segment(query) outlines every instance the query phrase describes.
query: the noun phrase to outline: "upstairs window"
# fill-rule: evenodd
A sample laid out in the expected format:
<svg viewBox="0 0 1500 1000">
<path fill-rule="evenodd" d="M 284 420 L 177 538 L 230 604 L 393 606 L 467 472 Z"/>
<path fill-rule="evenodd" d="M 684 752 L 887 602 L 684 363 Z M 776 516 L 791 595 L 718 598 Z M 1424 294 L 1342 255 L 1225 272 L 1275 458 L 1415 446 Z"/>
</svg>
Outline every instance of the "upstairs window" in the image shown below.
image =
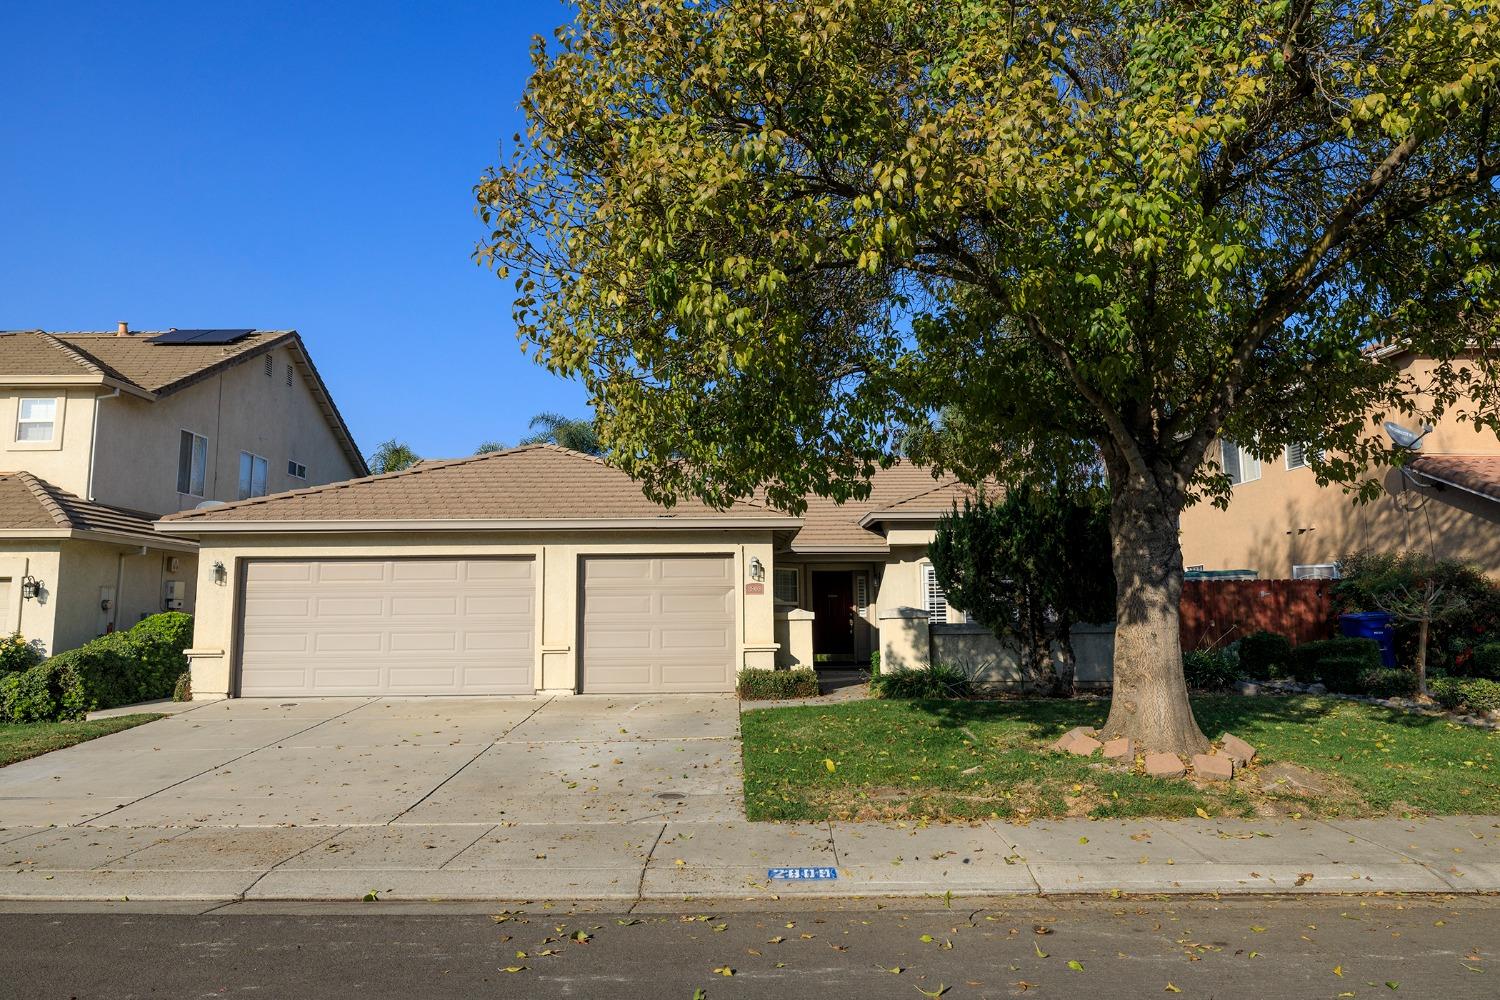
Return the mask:
<svg viewBox="0 0 1500 1000">
<path fill-rule="evenodd" d="M 1311 459 L 1321 459 L 1322 455 L 1321 450 L 1312 448 L 1305 444 L 1292 444 L 1286 448 L 1286 469 L 1292 470 L 1310 467 Z"/>
<path fill-rule="evenodd" d="M 946 596 L 936 578 L 934 567 L 930 564 L 922 564 L 922 574 L 925 609 L 929 616 L 929 623 L 947 623 L 949 610 Z"/>
<path fill-rule="evenodd" d="M 776 567 L 774 571 L 774 602 L 797 605 L 801 604 L 800 589 L 800 581 L 801 575 L 799 567 Z"/>
<path fill-rule="evenodd" d="M 1232 486 L 1257 480 L 1261 477 L 1261 462 L 1241 445 L 1229 439 L 1222 439 L 1221 444 L 1221 467 L 1230 480 Z"/>
<path fill-rule="evenodd" d="M 200 497 L 205 496 L 206 476 L 207 442 L 206 437 L 182 429 L 180 439 L 177 493 Z"/>
<path fill-rule="evenodd" d="M 18 416 L 15 437 L 16 442 L 49 442 L 53 440 L 57 408 L 57 399 L 50 397 L 44 398 L 21 398 L 18 402 Z"/>
<path fill-rule="evenodd" d="M 1341 575 L 1339 565 L 1335 563 L 1323 563 L 1321 564 L 1298 564 L 1293 566 L 1292 579 L 1340 579 Z"/>
<path fill-rule="evenodd" d="M 288 476 L 294 478 L 304 480 L 307 478 L 307 470 L 305 465 L 289 460 L 288 463 Z"/>
<path fill-rule="evenodd" d="M 263 496 L 267 494 L 267 459 L 247 452 L 241 452 L 240 459 L 238 494 L 239 499 Z"/>
</svg>

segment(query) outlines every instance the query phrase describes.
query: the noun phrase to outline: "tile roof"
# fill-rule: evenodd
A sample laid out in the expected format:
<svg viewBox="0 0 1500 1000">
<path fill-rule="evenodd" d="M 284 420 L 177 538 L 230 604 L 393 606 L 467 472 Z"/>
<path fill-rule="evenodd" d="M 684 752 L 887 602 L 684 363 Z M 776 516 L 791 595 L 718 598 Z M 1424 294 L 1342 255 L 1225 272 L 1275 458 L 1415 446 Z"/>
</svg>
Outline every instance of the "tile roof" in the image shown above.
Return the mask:
<svg viewBox="0 0 1500 1000">
<path fill-rule="evenodd" d="M 1500 455 L 1421 454 L 1411 459 L 1407 467 L 1424 476 L 1465 490 L 1495 501 L 1500 502 Z"/>
<path fill-rule="evenodd" d="M 0 334 L 0 376 L 63 375 L 94 374 L 109 377 L 159 395 L 180 389 L 215 371 L 262 352 L 297 336 L 295 331 L 255 331 L 235 343 L 215 345 L 158 345 L 149 342 L 158 332 L 140 331 L 122 337 L 110 332 L 73 332 L 13 331 Z"/>
<path fill-rule="evenodd" d="M 246 337 L 229 344 L 152 344 L 149 339 L 165 331 L 136 331 L 122 337 L 113 332 L 48 332 L 36 330 L 0 332 L 0 381 L 7 377 L 94 376 L 159 397 L 179 391 L 224 370 L 285 344 L 307 371 L 309 385 L 354 468 L 365 470 L 365 460 L 296 330 L 266 331 L 252 330 Z"/>
<path fill-rule="evenodd" d="M 68 530 L 145 536 L 144 541 L 161 540 L 161 536 L 154 531 L 152 515 L 88 501 L 55 486 L 28 472 L 0 473 L 0 526 L 7 530 Z"/>
<path fill-rule="evenodd" d="M 471 520 L 535 520 L 660 519 L 665 526 L 675 518 L 783 519 L 785 515 L 755 503 L 741 503 L 724 512 L 694 500 L 684 500 L 669 509 L 646 498 L 635 480 L 597 458 L 548 444 L 537 444 L 456 460 L 422 462 L 405 470 L 170 515 L 162 520 L 168 530 L 204 522 L 307 522 Z"/>
<path fill-rule="evenodd" d="M 966 489 L 955 476 L 935 477 L 931 470 L 902 460 L 889 468 L 878 470 L 872 478 L 870 496 L 865 500 L 838 504 L 827 498 L 809 497 L 803 526 L 789 546 L 793 552 L 818 552 L 839 551 L 881 553 L 889 551 L 885 536 L 860 524 L 868 515 L 886 511 L 907 514 L 930 513 L 935 517 L 951 509 L 955 498 L 963 496 Z"/>
</svg>

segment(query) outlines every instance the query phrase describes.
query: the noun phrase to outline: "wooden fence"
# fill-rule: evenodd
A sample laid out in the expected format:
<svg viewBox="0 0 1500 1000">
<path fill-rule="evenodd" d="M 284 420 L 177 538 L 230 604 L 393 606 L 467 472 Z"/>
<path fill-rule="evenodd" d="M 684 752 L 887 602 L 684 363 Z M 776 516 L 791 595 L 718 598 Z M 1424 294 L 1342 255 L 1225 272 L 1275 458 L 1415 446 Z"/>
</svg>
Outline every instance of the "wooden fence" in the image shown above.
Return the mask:
<svg viewBox="0 0 1500 1000">
<path fill-rule="evenodd" d="M 1293 644 L 1330 637 L 1335 634 L 1336 626 L 1330 594 L 1333 581 L 1312 579 L 1302 580 L 1194 580 L 1185 582 L 1180 605 L 1180 630 L 1182 649 L 1189 650 L 1221 646 L 1257 631 L 1267 630 L 1287 636 Z"/>
</svg>

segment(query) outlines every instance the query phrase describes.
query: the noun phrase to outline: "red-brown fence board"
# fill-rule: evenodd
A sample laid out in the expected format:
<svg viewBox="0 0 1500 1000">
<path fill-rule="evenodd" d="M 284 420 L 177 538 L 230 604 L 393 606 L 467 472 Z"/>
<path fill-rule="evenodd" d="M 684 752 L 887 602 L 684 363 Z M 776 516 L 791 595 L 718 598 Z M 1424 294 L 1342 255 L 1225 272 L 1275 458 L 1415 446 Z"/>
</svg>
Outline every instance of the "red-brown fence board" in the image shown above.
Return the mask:
<svg viewBox="0 0 1500 1000">
<path fill-rule="evenodd" d="M 1185 582 L 1180 605 L 1180 633 L 1183 650 L 1189 650 L 1221 646 L 1257 631 L 1266 630 L 1287 636 L 1293 644 L 1331 637 L 1336 631 L 1330 592 L 1333 581 L 1312 579 L 1302 580 L 1194 580 Z"/>
</svg>

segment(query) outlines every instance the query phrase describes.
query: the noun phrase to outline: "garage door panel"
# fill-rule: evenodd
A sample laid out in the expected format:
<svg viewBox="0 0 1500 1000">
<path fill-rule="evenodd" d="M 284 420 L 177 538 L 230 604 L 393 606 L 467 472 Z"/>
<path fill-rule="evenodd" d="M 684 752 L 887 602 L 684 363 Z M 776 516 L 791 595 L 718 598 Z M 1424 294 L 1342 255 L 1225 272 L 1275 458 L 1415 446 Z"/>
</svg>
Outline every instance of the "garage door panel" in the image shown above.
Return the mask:
<svg viewBox="0 0 1500 1000">
<path fill-rule="evenodd" d="M 582 564 L 581 656 L 582 690 L 605 693 L 637 693 L 659 691 L 725 691 L 733 690 L 737 627 L 734 561 L 729 556 L 633 556 L 629 557 L 587 557 Z"/>
<path fill-rule="evenodd" d="M 534 692 L 536 578 L 532 559 L 454 560 L 331 560 L 294 563 L 251 563 L 247 566 L 241 630 L 240 693 L 249 696 L 422 694 L 516 694 Z"/>
</svg>

